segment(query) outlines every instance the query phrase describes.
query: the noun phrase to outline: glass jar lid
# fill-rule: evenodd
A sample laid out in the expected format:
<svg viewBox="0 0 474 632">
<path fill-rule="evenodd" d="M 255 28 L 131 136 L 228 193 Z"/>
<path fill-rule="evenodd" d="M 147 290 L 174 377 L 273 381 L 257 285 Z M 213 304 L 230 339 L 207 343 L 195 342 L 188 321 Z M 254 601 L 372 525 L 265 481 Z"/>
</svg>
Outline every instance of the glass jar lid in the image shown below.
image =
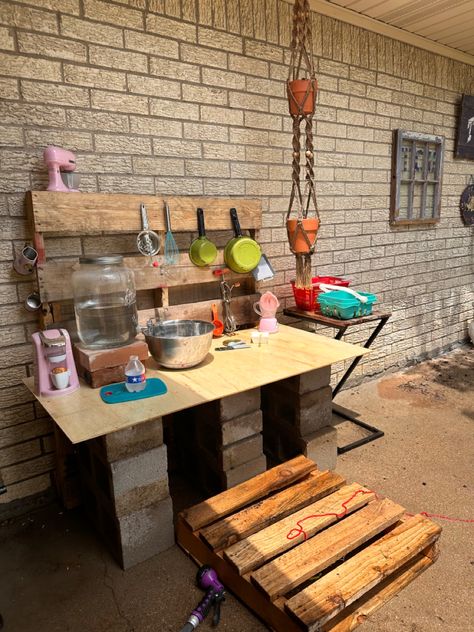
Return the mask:
<svg viewBox="0 0 474 632">
<path fill-rule="evenodd" d="M 92 256 L 83 256 L 79 257 L 79 263 L 84 264 L 108 265 L 115 264 L 119 264 L 123 263 L 123 255 L 116 255 L 96 256 L 90 255 Z"/>
</svg>

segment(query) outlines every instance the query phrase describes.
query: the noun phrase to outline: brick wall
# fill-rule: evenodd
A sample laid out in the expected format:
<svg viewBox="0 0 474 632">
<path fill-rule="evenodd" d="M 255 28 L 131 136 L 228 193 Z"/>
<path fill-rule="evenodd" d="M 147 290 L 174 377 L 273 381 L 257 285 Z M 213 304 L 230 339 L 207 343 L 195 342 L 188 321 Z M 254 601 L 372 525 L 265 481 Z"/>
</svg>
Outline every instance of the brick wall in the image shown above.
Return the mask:
<svg viewBox="0 0 474 632">
<path fill-rule="evenodd" d="M 263 200 L 264 222 L 261 239 L 277 271 L 275 286 L 280 297 L 287 297 L 295 263 L 286 244 L 284 220 L 289 191 L 291 130 L 285 94 L 292 6 L 281 0 L 29 0 L 2 0 L 0 7 L 0 212 L 2 224 L 0 243 L 0 465 L 9 492 L 0 499 L 4 503 L 46 490 L 50 485 L 53 446 L 50 422 L 20 382 L 30 371 L 30 334 L 35 328 L 35 316 L 22 308 L 24 298 L 33 288 L 33 282 L 12 272 L 13 255 L 30 237 L 24 214 L 24 190 L 45 188 L 46 179 L 41 150 L 50 142 L 76 150 L 84 191 L 257 196 Z M 315 58 L 320 88 L 316 119 L 316 179 L 323 224 L 315 263 L 319 273 L 351 274 L 359 286 L 375 292 L 395 314 L 368 360 L 361 363 L 359 375 L 378 373 L 442 349 L 465 338 L 467 320 L 472 319 L 472 230 L 462 226 L 458 209 L 459 197 L 472 170 L 472 163 L 453 160 L 457 106 L 461 94 L 473 90 L 473 68 L 315 14 L 313 18 Z M 436 227 L 392 229 L 388 225 L 391 131 L 398 127 L 446 136 L 441 222 Z M 131 251 L 134 238 L 110 240 L 62 238 L 48 244 L 49 252 L 57 256 L 104 250 Z"/>
</svg>

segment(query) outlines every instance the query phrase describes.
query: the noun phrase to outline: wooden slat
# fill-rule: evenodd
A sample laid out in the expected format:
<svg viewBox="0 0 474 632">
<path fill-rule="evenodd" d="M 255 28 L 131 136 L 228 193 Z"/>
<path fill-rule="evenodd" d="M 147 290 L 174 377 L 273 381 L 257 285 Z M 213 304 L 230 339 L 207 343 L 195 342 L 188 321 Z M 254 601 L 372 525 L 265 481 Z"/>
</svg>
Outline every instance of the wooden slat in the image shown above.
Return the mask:
<svg viewBox="0 0 474 632">
<path fill-rule="evenodd" d="M 197 303 L 193 303 L 139 310 L 138 311 L 139 326 L 145 326 L 149 318 L 157 318 L 161 320 L 186 319 L 194 319 L 211 321 L 211 308 L 214 303 L 220 304 L 218 299 L 213 299 L 206 301 L 201 301 Z M 232 309 L 237 325 L 251 325 L 257 322 L 258 317 L 253 309 L 253 303 L 258 300 L 259 296 L 257 293 L 244 296 L 236 297 L 232 299 Z"/>
<path fill-rule="evenodd" d="M 309 504 L 331 493 L 342 486 L 345 482 L 344 478 L 336 473 L 327 471 L 323 472 L 314 471 L 303 481 L 216 523 L 200 531 L 201 538 L 214 550 L 220 550 L 226 548 L 261 529 L 283 518 Z"/>
<path fill-rule="evenodd" d="M 342 503 L 346 503 L 347 513 L 351 513 L 365 505 L 375 498 L 375 494 L 358 484 L 353 483 L 316 502 L 233 545 L 224 551 L 224 556 L 240 574 L 244 574 L 261 566 L 270 559 L 292 548 L 301 543 L 303 536 L 290 539 L 286 537 L 298 528 L 298 521 L 302 522 L 308 538 L 338 520 L 338 516 L 344 509 Z M 355 495 L 358 490 L 368 492 Z"/>
<path fill-rule="evenodd" d="M 165 231 L 164 202 L 166 198 L 170 207 L 172 230 L 177 232 L 184 231 L 197 231 L 196 209 L 201 206 L 204 210 L 207 230 L 231 230 L 229 210 L 232 206 L 237 209 L 242 229 L 257 229 L 261 227 L 261 201 L 243 198 L 165 197 L 158 196 L 98 193 L 68 193 L 41 191 L 33 191 L 27 193 L 27 205 L 32 213 L 35 230 L 40 233 L 66 233 L 70 236 L 96 233 L 137 232 L 141 231 L 140 203 L 146 204 L 150 228 L 156 231 Z"/>
<path fill-rule="evenodd" d="M 270 562 L 253 573 L 251 579 L 257 585 L 273 600 L 282 595 L 286 594 L 349 553 L 353 550 L 397 521 L 405 511 L 403 507 L 387 499 L 373 501 L 366 507 L 300 545 L 294 549 Z"/>
<path fill-rule="evenodd" d="M 184 285 L 208 283 L 218 283 L 221 279 L 213 273 L 215 269 L 223 268 L 223 251 L 219 251 L 215 264 L 211 267 L 200 268 L 192 264 L 187 253 L 180 253 L 178 264 L 169 268 L 164 268 L 165 274 L 161 273 L 160 267 L 152 267 L 149 258 L 138 255 L 124 258 L 124 265 L 133 270 L 135 278 L 135 285 L 137 290 L 143 290 L 167 287 L 175 287 Z M 71 278 L 73 272 L 81 267 L 78 261 L 51 261 L 37 266 L 39 292 L 42 302 L 48 302 L 68 300 L 73 299 L 73 294 Z M 250 274 L 237 274 L 232 272 L 225 275 L 226 281 L 250 278 Z"/>
<path fill-rule="evenodd" d="M 204 527 L 234 512 L 251 503 L 264 498 L 272 492 L 279 490 L 304 477 L 316 468 L 315 463 L 303 456 L 299 456 L 259 475 L 184 511 L 181 515 L 182 519 L 194 530 Z"/>
<path fill-rule="evenodd" d="M 304 624 L 309 632 L 319 631 L 322 625 L 409 561 L 414 556 L 434 542 L 439 536 L 441 528 L 425 517 L 418 515 L 408 519 L 385 536 L 365 548 L 356 555 L 306 588 L 286 602 L 285 609 Z"/>
<path fill-rule="evenodd" d="M 406 564 L 358 600 L 342 611 L 338 616 L 331 620 L 321 628 L 321 632 L 351 632 L 361 624 L 366 621 L 368 617 L 379 609 L 389 601 L 434 563 L 436 558 L 432 554 L 432 549 L 438 548 L 436 543 L 430 547 L 414 557 Z"/>
<path fill-rule="evenodd" d="M 387 318 L 391 316 L 391 312 L 380 312 L 375 310 L 369 315 L 351 319 L 344 320 L 328 317 L 320 313 L 301 310 L 293 306 L 291 306 L 283 310 L 285 315 L 334 327 L 351 326 Z"/>
</svg>

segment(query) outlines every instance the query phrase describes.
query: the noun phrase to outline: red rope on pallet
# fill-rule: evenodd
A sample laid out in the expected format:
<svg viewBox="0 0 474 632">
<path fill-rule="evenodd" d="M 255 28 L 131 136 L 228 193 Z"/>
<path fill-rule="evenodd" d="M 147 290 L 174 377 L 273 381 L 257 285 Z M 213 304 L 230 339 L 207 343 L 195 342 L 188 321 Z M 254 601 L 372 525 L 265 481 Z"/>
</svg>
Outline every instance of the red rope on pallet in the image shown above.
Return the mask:
<svg viewBox="0 0 474 632">
<path fill-rule="evenodd" d="M 307 540 L 307 534 L 301 523 L 311 519 L 326 517 L 335 517 L 336 519 L 340 519 L 346 516 L 348 512 L 348 509 L 347 505 L 359 494 L 365 495 L 370 494 L 374 494 L 375 498 L 379 498 L 378 494 L 372 490 L 366 490 L 358 489 L 350 497 L 341 503 L 342 511 L 338 512 L 332 512 L 308 515 L 295 523 L 298 525 L 289 531 L 286 537 L 290 541 L 302 535 L 304 541 Z M 474 519 L 469 519 L 453 517 L 425 512 L 420 512 L 420 515 L 430 518 L 432 518 L 454 522 L 467 523 L 474 523 Z M 407 513 L 407 515 L 411 517 L 416 514 Z"/>
</svg>

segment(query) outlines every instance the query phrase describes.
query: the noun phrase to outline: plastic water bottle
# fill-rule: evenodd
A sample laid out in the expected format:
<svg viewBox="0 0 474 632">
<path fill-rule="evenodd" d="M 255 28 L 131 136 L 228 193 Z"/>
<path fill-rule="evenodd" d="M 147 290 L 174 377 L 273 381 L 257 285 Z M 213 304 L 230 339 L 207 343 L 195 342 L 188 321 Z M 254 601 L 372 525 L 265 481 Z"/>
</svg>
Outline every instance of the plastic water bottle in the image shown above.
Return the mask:
<svg viewBox="0 0 474 632">
<path fill-rule="evenodd" d="M 129 361 L 125 369 L 125 383 L 126 389 L 130 392 L 138 392 L 144 390 L 146 386 L 146 381 L 145 368 L 144 366 L 137 356 L 130 356 Z"/>
</svg>

